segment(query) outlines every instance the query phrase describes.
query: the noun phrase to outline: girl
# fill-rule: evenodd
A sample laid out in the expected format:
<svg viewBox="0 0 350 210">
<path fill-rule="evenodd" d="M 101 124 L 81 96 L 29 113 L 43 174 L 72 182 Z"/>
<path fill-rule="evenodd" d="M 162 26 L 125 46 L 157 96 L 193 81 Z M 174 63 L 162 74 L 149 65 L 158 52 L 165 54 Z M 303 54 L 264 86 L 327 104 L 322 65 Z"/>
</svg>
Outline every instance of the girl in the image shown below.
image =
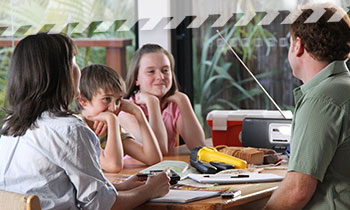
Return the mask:
<svg viewBox="0 0 350 210">
<path fill-rule="evenodd" d="M 85 67 L 82 71 L 80 83 L 80 89 L 81 93 L 79 98 L 76 102 L 77 111 L 80 112 L 84 120 L 90 128 L 94 130 L 97 135 L 99 135 L 102 148 L 101 156 L 101 166 L 104 171 L 118 173 L 123 167 L 123 161 L 124 153 L 148 165 L 154 164 L 162 160 L 162 155 L 157 140 L 142 111 L 138 106 L 128 101 L 122 100 L 125 90 L 124 82 L 117 72 L 107 66 L 96 64 Z M 142 144 L 134 139 L 134 137 L 123 130 L 119 124 L 119 119 L 117 116 L 120 111 L 127 112 L 136 119 L 142 135 Z M 105 131 L 107 128 L 107 136 Z"/>
<path fill-rule="evenodd" d="M 179 92 L 174 73 L 174 61 L 173 56 L 159 45 L 152 44 L 148 44 L 141 47 L 135 54 L 131 62 L 127 77 L 126 84 L 127 88 L 126 97 L 141 107 L 145 114 L 158 140 L 161 150 L 163 154 L 172 153 L 178 141 L 178 135 L 179 133 L 190 150 L 197 146 L 204 145 L 204 133 L 192 109 L 190 101 L 186 94 Z M 137 139 L 140 138 L 139 128 L 135 124 L 135 118 L 131 115 L 124 112 L 120 114 L 121 123 L 124 128 L 136 136 Z"/>
<path fill-rule="evenodd" d="M 169 189 L 169 179 L 165 173 L 149 178 L 145 184 L 134 177 L 121 184 L 113 186 L 104 176 L 99 165 L 99 158 L 93 145 L 98 141 L 96 135 L 80 120 L 72 115 L 69 105 L 79 93 L 80 70 L 75 61 L 76 49 L 71 39 L 62 34 L 41 34 L 28 36 L 19 42 L 12 55 L 10 68 L 8 73 L 7 96 L 10 107 L 8 111 L 4 126 L 1 131 L 0 148 L 0 189 L 25 194 L 35 194 L 39 196 L 42 209 L 128 209 L 133 208 L 149 199 L 165 195 Z M 117 194 L 116 189 L 120 190 Z"/>
</svg>

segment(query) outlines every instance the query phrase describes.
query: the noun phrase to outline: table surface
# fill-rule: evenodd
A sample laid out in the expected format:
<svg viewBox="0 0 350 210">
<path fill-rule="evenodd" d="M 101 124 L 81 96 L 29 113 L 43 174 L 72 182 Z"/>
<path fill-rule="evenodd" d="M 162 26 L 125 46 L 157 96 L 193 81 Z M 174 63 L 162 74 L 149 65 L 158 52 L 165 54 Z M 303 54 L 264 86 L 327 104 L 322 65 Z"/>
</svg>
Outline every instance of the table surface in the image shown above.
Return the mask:
<svg viewBox="0 0 350 210">
<path fill-rule="evenodd" d="M 174 210 L 181 209 L 196 209 L 207 210 L 218 209 L 216 210 L 225 209 L 243 209 L 247 210 L 252 209 L 261 209 L 269 198 L 274 190 L 275 190 L 281 182 L 267 182 L 263 183 L 252 183 L 240 184 L 228 185 L 233 187 L 237 190 L 241 190 L 242 195 L 238 197 L 230 199 L 224 199 L 219 196 L 202 200 L 197 201 L 184 204 L 168 203 L 156 203 L 148 202 L 138 207 L 137 209 L 150 209 L 154 210 L 169 209 Z M 126 158 L 124 164 L 124 169 L 118 174 L 109 173 L 105 173 L 105 175 L 108 179 L 113 180 L 120 178 L 124 174 L 129 175 L 134 174 L 143 169 L 147 167 L 147 166 L 140 162 L 132 158 Z M 183 152 L 178 150 L 174 155 L 166 156 L 162 159 L 167 160 L 175 160 L 184 161 L 189 163 L 189 158 L 188 151 Z M 286 170 L 265 170 L 261 173 L 271 173 L 284 176 L 286 174 Z"/>
</svg>

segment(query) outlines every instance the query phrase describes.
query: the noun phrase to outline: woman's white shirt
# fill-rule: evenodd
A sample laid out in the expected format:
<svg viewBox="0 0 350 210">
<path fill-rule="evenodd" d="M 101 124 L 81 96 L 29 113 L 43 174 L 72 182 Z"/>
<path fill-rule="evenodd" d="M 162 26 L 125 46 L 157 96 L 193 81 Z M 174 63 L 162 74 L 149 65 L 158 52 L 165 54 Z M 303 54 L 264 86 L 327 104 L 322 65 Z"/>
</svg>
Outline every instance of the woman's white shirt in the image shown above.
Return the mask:
<svg viewBox="0 0 350 210">
<path fill-rule="evenodd" d="M 99 163 L 100 152 L 98 138 L 81 120 L 74 116 L 60 117 L 56 117 L 52 114 L 48 112 L 44 112 L 36 122 L 36 127 L 32 129 L 28 129 L 24 135 L 19 137 L 3 136 L 0 139 L 0 189 L 3 190 L 26 194 L 35 194 L 39 196 L 42 208 L 43 209 L 110 209 L 115 201 L 117 193 L 114 187 L 104 176 Z"/>
</svg>

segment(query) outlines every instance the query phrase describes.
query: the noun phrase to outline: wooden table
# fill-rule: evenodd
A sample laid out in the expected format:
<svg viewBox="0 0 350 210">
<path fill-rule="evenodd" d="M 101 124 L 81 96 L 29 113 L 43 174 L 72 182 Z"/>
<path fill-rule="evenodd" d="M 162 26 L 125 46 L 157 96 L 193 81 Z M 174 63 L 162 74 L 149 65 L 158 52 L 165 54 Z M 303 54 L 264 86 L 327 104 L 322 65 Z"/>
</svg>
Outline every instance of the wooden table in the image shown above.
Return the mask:
<svg viewBox="0 0 350 210">
<path fill-rule="evenodd" d="M 209 210 L 234 209 L 241 210 L 258 209 L 262 209 L 274 190 L 277 188 L 280 182 L 267 182 L 265 183 L 237 184 L 234 185 L 235 189 L 241 190 L 242 194 L 243 195 L 236 198 L 230 199 L 223 199 L 219 196 L 211 198 L 188 203 L 184 204 L 164 203 L 156 203 L 148 202 L 138 207 L 137 209 L 142 209 L 163 210 L 168 209 L 175 210 L 192 209 Z M 125 160 L 124 168 L 120 174 L 105 173 L 106 177 L 111 180 L 115 179 L 122 174 L 134 174 L 139 171 L 147 167 L 147 166 L 140 162 L 134 159 L 130 158 Z M 164 160 L 177 160 L 184 161 L 189 163 L 189 155 L 185 155 L 176 155 L 168 156 L 164 157 Z M 272 173 L 285 176 L 286 172 L 285 170 L 268 170 L 267 174 L 268 173 Z"/>
</svg>

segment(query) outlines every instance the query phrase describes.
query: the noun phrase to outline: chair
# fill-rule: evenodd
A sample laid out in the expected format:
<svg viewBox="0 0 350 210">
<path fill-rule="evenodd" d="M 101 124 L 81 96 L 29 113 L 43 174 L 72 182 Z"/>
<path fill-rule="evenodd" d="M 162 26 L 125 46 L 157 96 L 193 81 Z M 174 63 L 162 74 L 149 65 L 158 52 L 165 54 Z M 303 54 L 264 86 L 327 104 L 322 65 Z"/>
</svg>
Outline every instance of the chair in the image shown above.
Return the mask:
<svg viewBox="0 0 350 210">
<path fill-rule="evenodd" d="M 5 191 L 0 190 L 0 209 L 3 210 L 41 210 L 40 201 L 37 195 L 28 195 L 11 192 Z"/>
</svg>

